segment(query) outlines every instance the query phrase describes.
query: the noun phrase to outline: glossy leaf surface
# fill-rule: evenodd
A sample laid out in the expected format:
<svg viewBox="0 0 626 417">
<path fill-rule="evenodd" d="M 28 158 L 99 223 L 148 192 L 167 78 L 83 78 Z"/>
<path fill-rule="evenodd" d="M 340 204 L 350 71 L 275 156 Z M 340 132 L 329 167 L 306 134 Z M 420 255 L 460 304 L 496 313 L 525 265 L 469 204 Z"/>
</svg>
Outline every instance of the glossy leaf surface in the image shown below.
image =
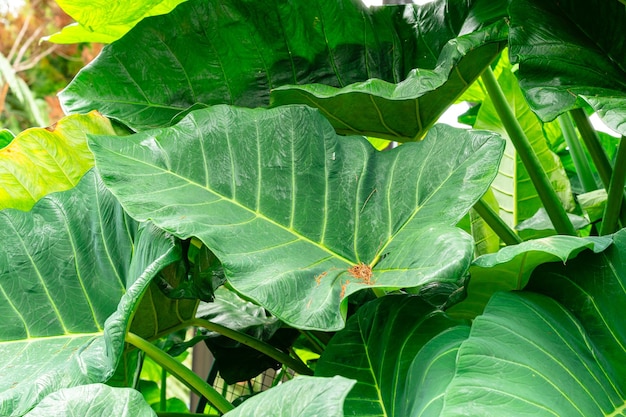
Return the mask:
<svg viewBox="0 0 626 417">
<path fill-rule="evenodd" d="M 129 388 L 114 388 L 101 384 L 92 384 L 63 389 L 48 396 L 25 416 L 30 417 L 71 416 L 98 417 L 111 416 L 122 417 L 155 417 L 156 414 L 144 399 L 140 392 Z"/>
<path fill-rule="evenodd" d="M 0 238 L 3 244 L 0 250 L 0 313 L 3 319 L 0 323 L 0 349 L 3 353 L 0 365 L 0 415 L 21 415 L 51 393 L 63 388 L 105 381 L 113 374 L 123 350 L 124 338 L 132 312 L 152 277 L 164 266 L 177 260 L 180 255 L 173 239 L 151 225 L 139 226 L 125 214 L 117 202 L 93 173 L 88 173 L 74 189 L 48 196 L 39 201 L 30 212 L 7 209 L 0 211 Z"/>
<path fill-rule="evenodd" d="M 115 134 L 110 122 L 95 112 L 87 115 L 75 115 L 64 118 L 51 128 L 33 128 L 20 133 L 5 148 L 0 148 L 0 209 L 11 207 L 23 210 L 29 210 L 37 200 L 52 192 L 66 190 L 75 186 L 86 171 L 93 167 L 93 157 L 86 144 L 87 133 L 98 134 Z"/>
<path fill-rule="evenodd" d="M 480 314 L 492 295 L 498 291 L 505 291 L 520 290 L 525 288 L 532 273 L 538 266 L 547 263 L 560 261 L 565 263 L 574 258 L 583 250 L 590 249 L 597 253 L 601 252 L 612 244 L 612 239 L 605 237 L 591 237 L 581 238 L 559 235 L 524 242 L 519 244 L 502 248 L 497 253 L 481 256 L 474 261 L 470 268 L 470 280 L 468 286 L 468 296 L 464 301 L 454 306 L 449 310 L 450 314 L 471 319 Z"/>
<path fill-rule="evenodd" d="M 421 138 L 424 132 L 498 53 L 506 37 L 506 26 L 503 19 L 505 2 L 473 1 L 438 2 L 437 6 L 412 7 L 403 15 L 404 6 L 367 9 L 359 0 L 238 1 L 196 0 L 183 4 L 168 15 L 145 20 L 122 39 L 105 48 L 93 64 L 83 70 L 60 96 L 67 112 L 83 112 L 95 109 L 136 129 L 168 126 L 191 107 L 220 104 L 254 107 L 269 106 L 271 90 L 281 86 L 311 84 L 314 100 L 305 99 L 305 105 L 319 105 L 339 131 L 403 140 Z M 302 101 L 302 91 L 276 90 L 275 105 Z M 325 90 L 332 87 L 347 87 L 338 93 Z"/>
<path fill-rule="evenodd" d="M 614 416 L 622 414 L 625 405 L 623 367 L 626 357 L 622 346 L 616 357 L 609 357 L 607 348 L 590 336 L 597 332 L 613 341 L 615 336 L 623 344 L 623 321 L 619 315 L 609 316 L 592 314 L 580 321 L 567 310 L 580 302 L 570 296 L 565 306 L 559 304 L 553 299 L 537 294 L 500 292 L 493 296 L 483 314 L 474 320 L 469 338 L 462 343 L 458 352 L 456 374 L 446 391 L 443 411 L 439 414 L 444 416 L 493 415 L 578 416 Z M 617 299 L 608 305 L 623 306 L 623 285 Z M 608 282 L 590 284 L 608 295 L 601 287 Z M 606 319 L 600 329 L 594 323 L 599 319 Z M 603 255 L 593 255 L 599 259 Z"/>
<path fill-rule="evenodd" d="M 57 0 L 57 4 L 78 23 L 66 26 L 61 32 L 48 36 L 46 40 L 60 44 L 89 42 L 110 43 L 120 38 L 130 30 L 140 21 L 146 17 L 170 13 L 177 5 L 187 0 L 144 0 L 129 2 L 120 0 L 106 1 L 98 0 L 94 1 L 74 0 Z"/>
<path fill-rule="evenodd" d="M 363 137 L 338 137 L 331 126 L 316 110 L 299 106 L 252 110 L 219 106 L 191 113 L 176 126 L 135 135 L 121 142 L 112 137 L 92 137 L 90 144 L 103 178 L 131 215 L 139 219 L 152 219 L 157 225 L 182 238 L 198 236 L 221 261 L 228 278 L 237 291 L 254 300 L 286 322 L 298 327 L 337 329 L 343 327 L 341 304 L 346 295 L 367 287 L 415 287 L 434 281 L 457 283 L 470 262 L 472 242 L 465 233 L 452 227 L 484 192 L 492 180 L 504 143 L 492 134 L 461 131 L 442 125 L 432 130 L 426 140 L 379 154 Z"/>
<path fill-rule="evenodd" d="M 624 102 L 626 95 L 626 57 L 622 29 L 626 23 L 626 9 L 617 1 L 607 1 L 597 0 L 590 2 L 578 0 L 513 0 L 509 8 L 511 19 L 510 52 L 513 61 L 519 63 L 518 79 L 526 97 L 534 111 L 545 121 L 552 120 L 565 111 L 581 106 L 580 97 L 585 98 L 598 112 L 606 124 L 622 134 L 626 133 Z"/>
<path fill-rule="evenodd" d="M 624 391 L 626 391 L 626 348 L 626 324 L 622 317 L 622 312 L 626 305 L 626 265 L 624 261 L 626 253 L 626 230 L 622 230 L 613 235 L 614 244 L 600 254 L 586 252 L 564 266 L 560 265 L 545 265 L 537 269 L 529 282 L 528 289 L 550 296 L 565 306 L 583 324 L 591 342 L 601 350 L 607 361 L 605 372 L 617 381 L 616 385 L 622 392 L 622 398 L 626 398 Z"/>
<path fill-rule="evenodd" d="M 408 392 L 406 383 L 407 375 L 416 355 L 425 344 L 436 335 L 458 324 L 417 296 L 394 296 L 390 295 L 371 302 L 359 309 L 355 316 L 351 317 L 343 330 L 335 335 L 318 362 L 315 372 L 317 376 L 325 376 L 340 375 L 358 381 L 347 397 L 344 408 L 346 415 L 389 416 L 404 416 L 407 399 L 413 397 L 415 393 Z"/>
<path fill-rule="evenodd" d="M 336 417 L 343 417 L 343 401 L 355 382 L 342 377 L 324 378 L 299 376 L 268 391 L 259 394 L 247 400 L 234 410 L 224 414 L 224 417 L 246 417 L 250 416 L 263 417 L 321 416 Z"/>
</svg>

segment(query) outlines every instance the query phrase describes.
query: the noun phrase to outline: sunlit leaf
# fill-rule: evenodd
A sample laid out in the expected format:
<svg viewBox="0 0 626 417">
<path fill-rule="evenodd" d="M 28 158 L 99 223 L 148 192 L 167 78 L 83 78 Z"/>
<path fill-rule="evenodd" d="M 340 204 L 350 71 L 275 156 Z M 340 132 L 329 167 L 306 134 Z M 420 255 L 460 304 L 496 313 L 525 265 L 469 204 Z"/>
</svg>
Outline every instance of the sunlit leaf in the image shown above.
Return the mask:
<svg viewBox="0 0 626 417">
<path fill-rule="evenodd" d="M 269 110 L 218 106 L 193 112 L 174 127 L 136 134 L 121 142 L 113 137 L 93 136 L 90 145 L 104 180 L 131 215 L 139 219 L 152 219 L 157 225 L 182 238 L 198 236 L 221 261 L 228 279 L 236 290 L 257 302 L 284 321 L 298 327 L 336 329 L 343 327 L 344 298 L 366 287 L 415 287 L 437 281 L 459 284 L 471 259 L 472 241 L 465 233 L 453 227 L 489 186 L 502 151 L 502 141 L 491 133 L 462 131 L 444 125 L 436 126 L 423 142 L 403 145 L 390 151 L 378 152 L 362 137 L 338 137 L 328 122 L 315 110 L 297 105 Z"/>
<path fill-rule="evenodd" d="M 168 13 L 185 0 L 144 0 L 128 2 L 120 0 L 105 1 L 101 0 L 77 0 L 56 0 L 57 4 L 69 15 L 78 22 L 67 26 L 61 31 L 44 39 L 59 44 L 90 42 L 109 43 L 120 38 L 144 18 Z"/>
<path fill-rule="evenodd" d="M 23 210 L 29 210 L 37 200 L 52 192 L 66 190 L 75 186 L 81 178 L 93 165 L 93 157 L 86 144 L 87 133 L 100 134 L 115 134 L 110 122 L 95 112 L 87 115 L 77 115 L 66 117 L 50 128 L 33 128 L 20 133 L 5 147 L 0 149 L 0 209 L 11 207 Z"/>
</svg>

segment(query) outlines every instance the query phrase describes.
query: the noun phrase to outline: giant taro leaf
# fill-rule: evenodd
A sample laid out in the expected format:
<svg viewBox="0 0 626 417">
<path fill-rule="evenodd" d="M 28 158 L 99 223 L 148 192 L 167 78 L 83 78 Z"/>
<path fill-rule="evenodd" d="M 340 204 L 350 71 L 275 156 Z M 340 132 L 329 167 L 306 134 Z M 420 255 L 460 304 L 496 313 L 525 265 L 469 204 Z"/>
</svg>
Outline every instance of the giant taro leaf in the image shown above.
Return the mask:
<svg viewBox="0 0 626 417">
<path fill-rule="evenodd" d="M 566 306 L 586 329 L 588 338 L 602 351 L 607 360 L 605 372 L 616 381 L 624 399 L 626 388 L 626 323 L 623 319 L 623 312 L 626 307 L 626 230 L 622 230 L 613 236 L 614 244 L 600 254 L 584 253 L 566 265 L 545 265 L 537 269 L 531 278 L 527 288 L 550 296 Z"/>
<path fill-rule="evenodd" d="M 86 133 L 101 134 L 115 134 L 110 122 L 105 118 L 94 112 L 87 115 L 75 115 L 66 117 L 50 128 L 32 128 L 21 133 L 3 148 L 0 148 L 0 209 L 7 208 L 30 209 L 38 199 L 52 192 L 66 190 L 75 186 L 86 171 L 93 167 L 93 157 L 86 144 Z"/>
<path fill-rule="evenodd" d="M 603 287 L 610 282 L 598 280 L 591 285 L 610 299 L 609 304 L 579 321 L 568 309 L 580 307 L 580 299 L 571 296 L 584 293 L 577 289 L 567 292 L 570 297 L 565 306 L 548 297 L 533 293 L 498 293 L 492 297 L 483 314 L 475 319 L 468 339 L 461 344 L 457 354 L 456 373 L 445 392 L 443 412 L 429 415 L 444 416 L 490 415 L 575 416 L 582 417 L 623 415 L 626 402 L 623 365 L 626 360 L 624 348 L 624 325 L 621 312 L 625 306 L 623 277 L 618 277 L 622 284 L 616 299 Z M 594 333 L 615 343 L 619 350 L 611 352 L 594 337 Z M 604 315 L 600 310 L 615 307 L 616 315 Z M 608 274 L 609 281 L 614 281 L 615 277 Z M 430 390 L 426 383 L 422 389 Z M 598 259 L 604 255 L 592 255 Z"/>
<path fill-rule="evenodd" d="M 458 323 L 448 318 L 441 310 L 437 310 L 418 296 L 410 296 L 390 295 L 371 302 L 359 309 L 357 313 L 349 319 L 345 329 L 335 335 L 318 361 L 315 372 L 317 376 L 329 376 L 338 375 L 357 380 L 356 384 L 349 394 L 345 402 L 344 409 L 346 415 L 389 416 L 406 416 L 404 410 L 407 403 L 415 401 L 416 393 L 407 391 L 414 383 L 407 385 L 407 376 L 416 355 L 427 342 L 439 333 L 451 331 Z M 440 382 L 442 378 L 437 378 L 433 382 Z"/>
<path fill-rule="evenodd" d="M 175 126 L 134 135 L 123 142 L 107 136 L 92 136 L 90 145 L 104 180 L 131 215 L 138 219 L 151 219 L 159 226 L 180 237 L 198 236 L 221 261 L 228 278 L 237 291 L 256 301 L 289 324 L 304 328 L 335 329 L 342 328 L 346 296 L 366 287 L 415 287 L 434 282 L 459 283 L 472 258 L 472 242 L 468 235 L 453 226 L 485 191 L 493 177 L 503 148 L 503 141 L 490 132 L 470 132 L 437 125 L 423 142 L 408 144 L 390 151 L 378 152 L 362 137 L 339 137 L 317 110 L 302 106 L 282 107 L 270 110 L 217 106 L 191 113 Z"/>
<path fill-rule="evenodd" d="M 624 45 L 623 28 L 626 24 L 626 9 L 618 1 L 546 0 L 513 0 L 510 7 L 511 24 L 510 53 L 513 61 L 519 63 L 518 79 L 526 97 L 534 111 L 544 120 L 552 120 L 563 112 L 581 106 L 579 96 L 588 101 L 599 113 L 608 126 L 626 135 L 624 105 L 626 94 L 626 55 Z"/>
<path fill-rule="evenodd" d="M 74 189 L 44 197 L 27 213 L 12 208 L 0 211 L 0 292 L 0 353 L 0 415 L 22 415 L 49 394 L 64 388 L 105 381 L 113 374 L 123 350 L 125 333 L 132 313 L 149 282 L 160 269 L 178 259 L 180 255 L 174 239 L 152 225 L 139 226 L 129 218 L 94 173 L 90 171 Z"/>
<path fill-rule="evenodd" d="M 404 6 L 367 9 L 359 0 L 273 0 L 269 1 L 237 0 L 194 0 L 182 4 L 168 15 L 146 19 L 120 40 L 106 47 L 95 61 L 80 72 L 60 97 L 66 112 L 83 112 L 95 109 L 136 129 L 166 126 L 197 103 L 204 105 L 227 104 L 250 107 L 268 106 L 270 102 L 270 90 L 287 85 L 317 84 L 310 87 L 275 91 L 274 105 L 297 101 L 321 107 L 338 131 L 404 140 L 418 138 L 482 71 L 498 53 L 507 35 L 503 16 L 506 6 L 504 1 L 492 2 L 484 0 L 440 2 L 422 7 L 409 6 L 404 16 Z M 336 92 L 331 87 L 345 88 Z"/>
</svg>

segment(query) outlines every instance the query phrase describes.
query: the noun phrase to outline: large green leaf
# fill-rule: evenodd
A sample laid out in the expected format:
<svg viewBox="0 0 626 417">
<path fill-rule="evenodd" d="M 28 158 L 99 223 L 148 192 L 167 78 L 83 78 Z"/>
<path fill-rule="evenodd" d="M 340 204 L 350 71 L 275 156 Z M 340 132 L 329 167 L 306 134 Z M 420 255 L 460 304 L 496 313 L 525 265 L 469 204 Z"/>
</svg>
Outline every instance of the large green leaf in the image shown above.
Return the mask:
<svg viewBox="0 0 626 417">
<path fill-rule="evenodd" d="M 491 187 L 500 206 L 500 216 L 513 228 L 523 221 L 532 217 L 543 206 L 527 172 L 508 135 L 502 124 L 491 99 L 487 95 L 483 101 L 478 114 L 474 128 L 491 130 L 500 133 L 507 141 L 504 155 L 500 165 L 498 173 Z M 530 142 L 553 187 L 566 209 L 572 210 L 574 206 L 570 184 L 566 173 L 557 155 L 550 150 L 542 129 L 542 124 L 535 114 L 531 112 L 514 76 L 506 55 L 503 55 L 498 64 L 499 70 L 498 81 L 512 110 Z M 533 236 L 527 231 L 520 234 L 526 238 Z"/>
<path fill-rule="evenodd" d="M 109 43 L 120 38 L 129 31 L 139 22 L 146 17 L 164 14 L 168 13 L 185 0 L 135 0 L 131 2 L 119 0 L 108 1 L 78 0 L 57 0 L 56 3 L 69 15 L 78 22 L 67 26 L 59 32 L 44 39 L 59 44 L 88 42 Z"/>
<path fill-rule="evenodd" d="M 343 401 L 355 382 L 342 377 L 324 378 L 299 376 L 268 391 L 258 394 L 247 400 L 234 410 L 224 414 L 224 417 L 246 417 L 250 416 L 261 417 L 322 416 L 327 417 L 343 417 Z"/>
<path fill-rule="evenodd" d="M 586 329 L 588 339 L 601 350 L 607 361 L 605 365 L 606 371 L 615 380 L 624 397 L 626 389 L 626 323 L 623 319 L 623 312 L 626 307 L 626 265 L 624 261 L 626 254 L 626 228 L 612 236 L 615 243 L 599 255 L 587 251 L 566 265 L 545 265 L 537 269 L 531 278 L 527 289 L 548 295 L 567 307 Z"/>
<path fill-rule="evenodd" d="M 565 263 L 574 258 L 583 250 L 590 249 L 596 253 L 602 252 L 612 243 L 612 239 L 607 237 L 590 237 L 582 238 L 567 236 L 552 236 L 545 238 L 532 240 L 516 245 L 504 247 L 496 253 L 481 256 L 474 261 L 470 268 L 470 278 L 467 290 L 467 298 L 462 302 L 451 307 L 447 312 L 452 315 L 471 319 L 482 312 L 492 295 L 498 291 L 507 291 L 525 289 L 532 272 L 539 266 L 546 263 L 559 261 Z"/>
<path fill-rule="evenodd" d="M 563 112 L 582 105 L 580 97 L 584 98 L 594 107 L 609 126 L 622 134 L 626 134 L 624 103 L 626 96 L 626 53 L 623 47 L 622 29 L 626 24 L 626 9 L 617 1 L 596 0 L 592 1 L 572 0 L 512 0 L 510 7 L 511 24 L 510 51 L 513 62 L 519 63 L 518 79 L 526 97 L 534 111 L 544 120 L 552 120 Z"/>
<path fill-rule="evenodd" d="M 326 91 L 324 86 L 312 86 L 310 90 L 323 95 L 305 104 L 319 105 L 339 131 L 402 139 L 422 137 L 423 133 L 498 53 L 507 34 L 503 18 L 505 1 L 492 2 L 484 0 L 443 2 L 422 7 L 410 6 L 404 17 L 404 6 L 368 9 L 358 0 L 274 0 L 261 2 L 249 0 L 194 0 L 183 4 L 168 15 L 147 19 L 118 41 L 106 47 L 95 61 L 83 70 L 59 96 L 67 112 L 83 112 L 95 109 L 136 129 L 166 126 L 197 103 L 204 105 L 225 104 L 252 107 L 267 106 L 270 102 L 270 90 L 286 85 L 317 83 L 346 88 L 337 93 Z M 302 100 L 300 91 L 276 90 L 274 105 Z"/>
<path fill-rule="evenodd" d="M 568 310 L 553 299 L 538 294 L 499 292 L 491 299 L 483 314 L 475 319 L 468 339 L 462 343 L 457 354 L 456 373 L 445 393 L 443 411 L 435 416 L 517 416 L 522 415 L 545 416 L 622 416 L 626 405 L 623 365 L 626 361 L 624 347 L 624 324 L 620 312 L 625 308 L 623 282 L 617 300 L 611 299 L 606 308 L 615 308 L 616 315 L 597 315 L 597 310 L 582 321 L 577 320 Z M 594 340 L 592 333 L 598 333 L 617 343 L 620 349 L 613 358 L 609 356 L 606 347 Z M 603 287 L 609 282 L 599 280 L 591 285 L 608 296 L 610 292 Z M 570 294 L 567 307 L 581 302 Z M 594 324 L 603 320 L 601 329 Z M 429 390 L 427 382 L 422 388 Z"/>
<path fill-rule="evenodd" d="M 51 128 L 35 128 L 26 130 L 13 139 L 6 147 L 0 149 L 0 209 L 11 207 L 27 211 L 42 197 L 52 192 L 66 190 L 75 186 L 86 171 L 93 167 L 93 157 L 86 144 L 86 133 L 101 134 L 116 134 L 107 118 L 105 118 L 94 112 L 87 115 L 75 115 L 64 118 Z"/>
<path fill-rule="evenodd" d="M 127 216 L 96 175 L 90 171 L 74 189 L 44 197 L 27 213 L 12 208 L 0 211 L 0 292 L 0 350 L 2 354 L 0 361 L 0 415 L 22 415 L 49 394 L 63 388 L 105 381 L 112 375 L 122 354 L 125 334 L 132 314 L 151 278 L 166 265 L 179 259 L 180 254 L 173 238 L 151 225 L 139 226 Z"/>
<path fill-rule="evenodd" d="M 152 219 L 157 225 L 182 238 L 198 236 L 221 261 L 232 286 L 293 326 L 336 330 L 343 327 L 344 297 L 366 287 L 415 287 L 436 281 L 458 283 L 472 258 L 472 242 L 465 233 L 452 227 L 485 191 L 492 179 L 503 148 L 503 141 L 490 132 L 468 132 L 441 125 L 431 130 L 426 140 L 378 153 L 363 137 L 339 137 L 317 110 L 302 106 L 282 107 L 270 110 L 217 106 L 191 113 L 176 126 L 135 135 L 124 141 L 104 136 L 92 137 L 90 144 L 103 178 L 131 215 L 138 219 Z"/>
<path fill-rule="evenodd" d="M 49 395 L 25 416 L 33 417 L 68 416 L 95 417 L 106 417 L 110 416 L 121 417 L 156 417 L 156 414 L 145 400 L 140 392 L 129 388 L 114 388 L 101 384 L 92 384 L 63 389 Z"/>
<path fill-rule="evenodd" d="M 318 361 L 315 372 L 317 376 L 327 376 L 340 375 L 358 381 L 347 397 L 344 408 L 346 415 L 371 416 L 407 416 L 404 412 L 407 400 L 415 396 L 415 392 L 407 392 L 407 373 L 416 355 L 425 344 L 436 335 L 458 324 L 446 316 L 443 311 L 434 309 L 432 305 L 417 296 L 390 295 L 369 303 L 359 309 L 356 315 L 352 316 L 344 329 L 335 335 Z"/>
</svg>

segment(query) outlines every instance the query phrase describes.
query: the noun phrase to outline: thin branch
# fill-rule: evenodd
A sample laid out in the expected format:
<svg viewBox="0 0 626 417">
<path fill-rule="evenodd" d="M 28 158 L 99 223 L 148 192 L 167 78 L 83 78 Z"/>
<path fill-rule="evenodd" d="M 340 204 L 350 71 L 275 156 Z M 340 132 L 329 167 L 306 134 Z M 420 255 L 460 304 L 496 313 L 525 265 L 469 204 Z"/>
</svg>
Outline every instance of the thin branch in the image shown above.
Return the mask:
<svg viewBox="0 0 626 417">
<path fill-rule="evenodd" d="M 29 26 L 30 21 L 32 17 L 32 15 L 27 15 L 24 21 L 21 29 L 15 41 L 12 46 L 11 50 L 7 56 L 7 60 L 11 63 L 12 59 L 17 51 L 18 46 L 20 45 L 25 34 Z"/>
</svg>

